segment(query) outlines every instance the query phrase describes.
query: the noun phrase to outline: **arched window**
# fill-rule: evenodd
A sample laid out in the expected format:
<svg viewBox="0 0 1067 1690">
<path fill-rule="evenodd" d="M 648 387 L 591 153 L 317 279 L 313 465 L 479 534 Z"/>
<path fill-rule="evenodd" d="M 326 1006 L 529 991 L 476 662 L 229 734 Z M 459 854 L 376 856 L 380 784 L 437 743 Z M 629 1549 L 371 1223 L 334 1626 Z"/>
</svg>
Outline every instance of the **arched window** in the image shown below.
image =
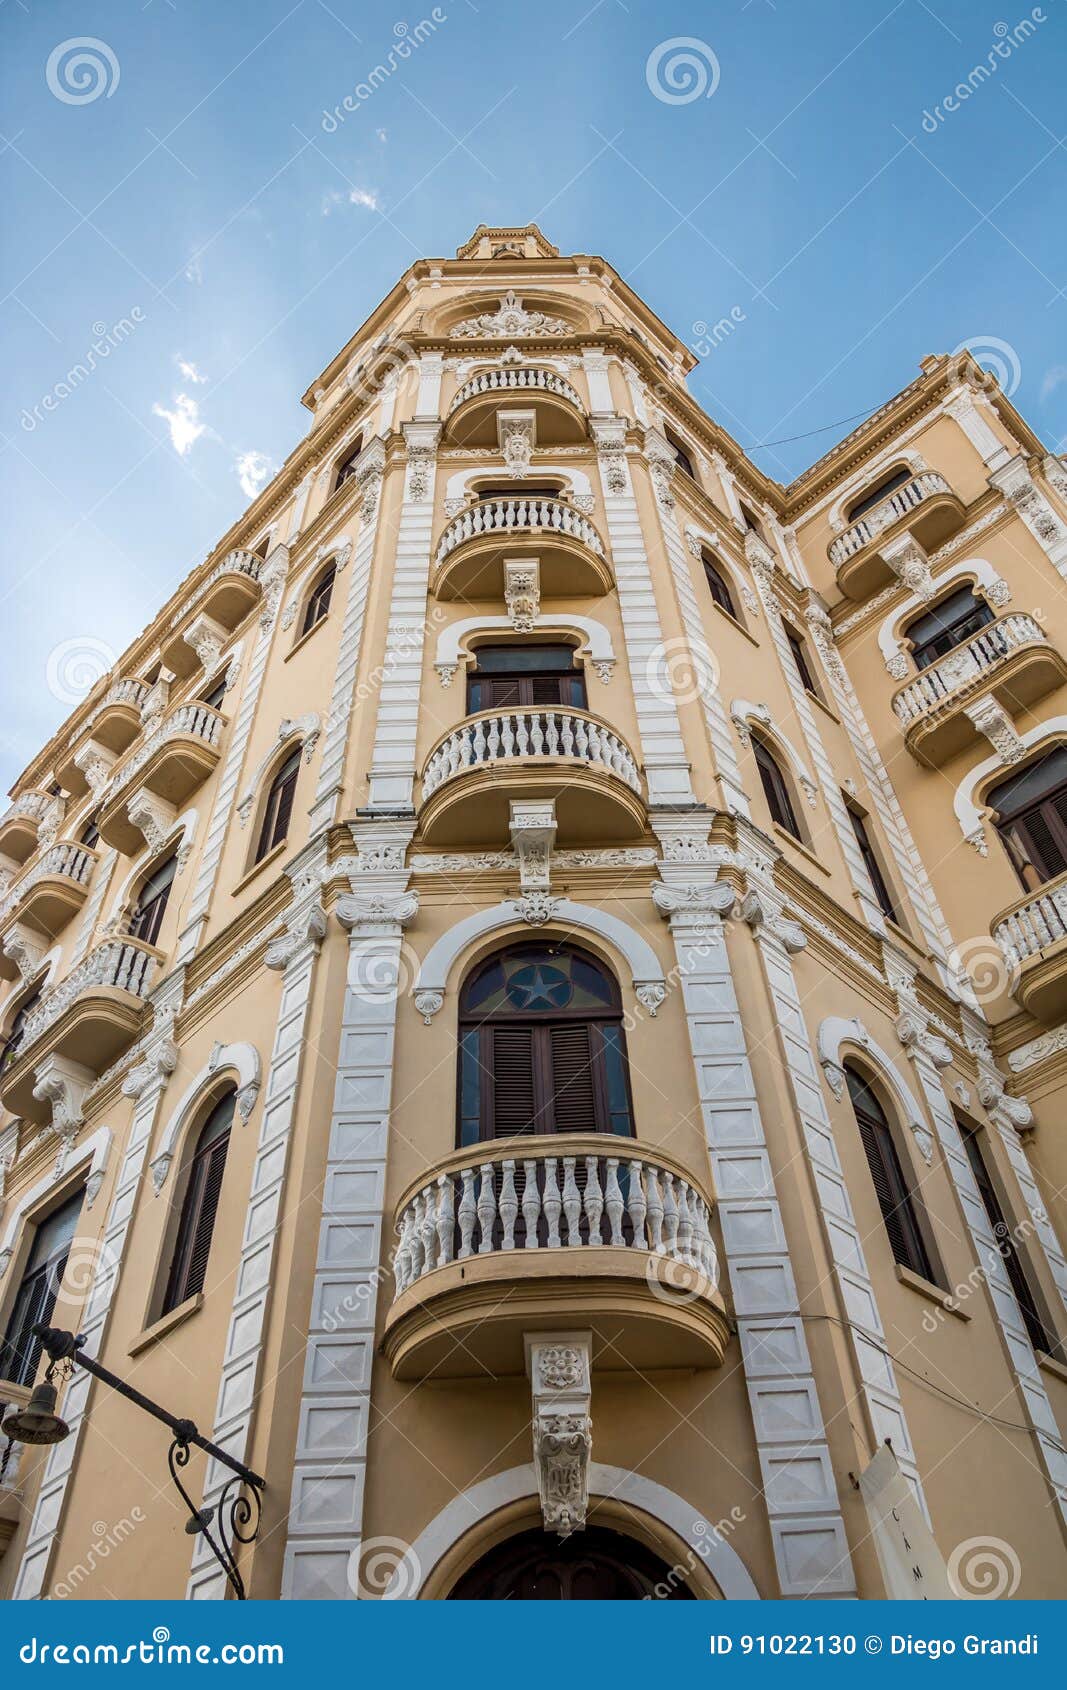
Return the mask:
<svg viewBox="0 0 1067 1690">
<path fill-rule="evenodd" d="M 914 472 L 908 467 L 901 467 L 885 477 L 849 507 L 847 513 L 847 521 L 853 522 L 882 501 L 912 478 Z"/>
<path fill-rule="evenodd" d="M 476 653 L 476 666 L 468 675 L 468 711 L 545 706 L 567 706 L 583 709 L 587 707 L 584 671 L 574 668 L 574 649 L 564 645 L 522 645 L 480 646 Z"/>
<path fill-rule="evenodd" d="M 766 542 L 766 537 L 761 522 L 749 506 L 743 502 L 739 501 L 739 506 L 743 522 L 747 531 L 755 534 Z"/>
<path fill-rule="evenodd" d="M 931 1283 L 938 1283 L 918 1220 L 917 1207 L 908 1186 L 889 1122 L 880 1102 L 864 1078 L 847 1064 L 845 1071 L 856 1122 L 867 1159 L 886 1231 L 895 1261 Z"/>
<path fill-rule="evenodd" d="M 775 757 L 765 743 L 757 737 L 753 737 L 753 750 L 762 787 L 773 821 L 799 841 L 802 837 L 788 785 L 784 774 Z"/>
<path fill-rule="evenodd" d="M 1067 747 L 1059 746 L 1018 774 L 994 787 L 988 794 L 987 803 L 995 813 L 995 826 L 1024 889 L 1030 891 L 1067 871 Z"/>
<path fill-rule="evenodd" d="M 166 1314 L 203 1290 L 230 1138 L 236 1093 L 232 1089 L 215 1104 L 195 1140 L 179 1176 L 181 1207 L 173 1255 L 168 1275 L 161 1314 Z"/>
<path fill-rule="evenodd" d="M 301 635 L 306 634 L 321 621 L 325 618 L 329 610 L 336 573 L 336 564 L 331 563 L 319 579 L 308 599 L 301 628 Z"/>
<path fill-rule="evenodd" d="M 706 580 L 714 602 L 734 620 L 739 621 L 730 586 L 725 576 L 712 556 L 706 549 L 701 549 L 701 558 Z"/>
<path fill-rule="evenodd" d="M 982 1144 L 983 1135 L 976 1126 L 956 1116 L 956 1122 L 979 1194 L 1031 1343 L 1035 1349 L 1062 1359 L 1061 1347 L 1042 1317 L 1018 1241 L 1023 1229 L 1008 1225 Z"/>
<path fill-rule="evenodd" d="M 783 624 L 785 635 L 798 676 L 805 691 L 814 698 L 821 699 L 808 658 L 806 645 L 801 635 L 787 624 Z"/>
<path fill-rule="evenodd" d="M 300 748 L 295 747 L 276 771 L 267 794 L 255 857 L 257 863 L 287 837 L 294 801 L 301 755 Z"/>
<path fill-rule="evenodd" d="M 911 643 L 913 659 L 918 669 L 924 669 L 940 657 L 972 637 L 979 630 L 994 620 L 994 612 L 986 600 L 977 598 L 971 586 L 964 586 L 951 594 L 932 609 L 909 622 L 903 631 Z"/>
<path fill-rule="evenodd" d="M 870 836 L 866 815 L 846 794 L 842 794 L 843 799 L 863 862 L 871 882 L 880 908 L 885 916 L 899 926 L 900 921 L 892 895 Z"/>
<path fill-rule="evenodd" d="M 163 921 L 177 867 L 177 855 L 171 855 L 151 873 L 142 885 L 130 923 L 129 931 L 131 936 L 151 945 L 156 943 Z"/>
<path fill-rule="evenodd" d="M 31 1248 L 0 1348 L 0 1378 L 25 1386 L 33 1384 L 41 1352 L 40 1342 L 33 1334 L 33 1326 L 49 1324 L 59 1292 L 71 1243 L 75 1235 L 84 1193 L 80 1190 L 37 1224 Z"/>
<path fill-rule="evenodd" d="M 539 1528 L 521 1533 L 488 1551 L 461 1577 L 449 1593 L 449 1600 L 647 1600 L 653 1597 L 671 1600 L 693 1600 L 693 1593 L 679 1575 L 679 1569 L 672 1570 L 641 1543 L 612 1530 L 592 1525 L 564 1540 Z"/>
<path fill-rule="evenodd" d="M 14 1013 L 5 1038 L 0 1046 L 0 1075 L 16 1058 L 22 1043 L 26 1023 L 42 995 L 43 982 L 25 996 Z"/>
<path fill-rule="evenodd" d="M 225 698 L 227 687 L 227 679 L 225 669 L 222 674 L 214 681 L 212 685 L 201 697 L 201 701 L 211 709 L 220 710 Z"/>
<path fill-rule="evenodd" d="M 95 813 L 85 823 L 79 834 L 79 843 L 88 848 L 94 848 L 99 840 L 99 833 Z"/>
<path fill-rule="evenodd" d="M 358 436 L 351 446 L 338 466 L 334 490 L 338 490 L 355 474 L 357 462 L 361 454 L 363 447 L 362 436 Z"/>
<path fill-rule="evenodd" d="M 669 429 L 665 429 L 665 437 L 672 450 L 676 464 L 690 479 L 697 480 L 691 458 L 686 448 L 676 434 Z"/>
<path fill-rule="evenodd" d="M 460 1009 L 458 1141 L 461 1146 L 517 1134 L 599 1132 L 633 1136 L 627 1061 L 617 983 L 602 964 L 577 947 L 545 943 L 516 945 L 495 954 L 474 971 L 464 985 Z"/>
</svg>

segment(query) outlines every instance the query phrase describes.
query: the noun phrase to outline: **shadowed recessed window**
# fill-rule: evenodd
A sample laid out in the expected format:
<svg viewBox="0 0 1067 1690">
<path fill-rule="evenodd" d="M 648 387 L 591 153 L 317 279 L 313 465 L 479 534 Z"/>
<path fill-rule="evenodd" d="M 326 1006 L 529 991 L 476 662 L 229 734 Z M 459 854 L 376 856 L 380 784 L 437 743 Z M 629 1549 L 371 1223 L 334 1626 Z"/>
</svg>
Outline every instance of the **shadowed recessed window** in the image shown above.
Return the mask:
<svg viewBox="0 0 1067 1690">
<path fill-rule="evenodd" d="M 851 1068 L 846 1068 L 848 1086 L 857 1125 L 869 1166 L 885 1228 L 895 1261 L 932 1283 L 938 1283 L 918 1220 L 916 1204 L 910 1192 L 889 1122 L 879 1100 L 863 1078 Z"/>
<path fill-rule="evenodd" d="M 336 565 L 331 564 L 319 580 L 308 599 L 300 633 L 305 634 L 325 618 L 329 611 L 336 574 Z"/>
<path fill-rule="evenodd" d="M 995 825 L 1024 889 L 1032 890 L 1067 871 L 1067 747 L 1058 747 L 1043 758 L 988 792 L 987 803 L 996 814 Z"/>
<path fill-rule="evenodd" d="M 733 620 L 739 620 L 730 587 L 725 576 L 707 551 L 702 551 L 701 557 L 706 580 L 713 599 Z"/>
<path fill-rule="evenodd" d="M 193 1141 L 191 1152 L 179 1176 L 179 1190 L 183 1192 L 177 1234 L 161 1314 L 166 1314 L 203 1290 L 230 1138 L 236 1093 L 230 1090 L 212 1109 L 200 1131 Z"/>
<path fill-rule="evenodd" d="M 266 798 L 255 860 L 260 861 L 287 837 L 295 795 L 301 754 L 299 747 L 292 751 L 275 773 Z"/>
<path fill-rule="evenodd" d="M 42 1347 L 31 1331 L 36 1324 L 48 1324 L 59 1292 L 70 1247 L 76 1231 L 84 1193 L 81 1189 L 36 1226 L 29 1257 L 19 1285 L 0 1351 L 0 1378 L 22 1385 L 31 1385 L 36 1373 Z"/>
<path fill-rule="evenodd" d="M 149 875 L 141 889 L 130 924 L 130 935 L 152 946 L 156 943 L 163 921 L 177 867 L 177 857 L 173 855 L 168 858 Z"/>
<path fill-rule="evenodd" d="M 798 840 L 802 837 L 793 802 L 786 779 L 774 755 L 761 740 L 753 738 L 753 749 L 763 791 L 774 822 Z"/>
<path fill-rule="evenodd" d="M 530 645 L 509 645 L 497 647 L 480 647 L 476 654 L 476 666 L 468 677 L 468 711 L 473 712 L 490 709 L 563 706 L 586 709 L 585 672 L 574 668 L 574 652 L 570 646 Z"/>
<path fill-rule="evenodd" d="M 598 1132 L 632 1136 L 632 1116 L 621 1008 L 616 981 L 594 957 L 574 946 L 518 945 L 496 954 L 478 967 L 465 983 L 460 1006 L 459 1143 L 464 1145 L 513 1135 Z"/>
<path fill-rule="evenodd" d="M 932 609 L 909 623 L 904 630 L 912 646 L 912 656 L 917 668 L 923 669 L 968 639 L 995 619 L 993 611 L 986 600 L 977 598 L 969 586 L 956 591 Z"/>
<path fill-rule="evenodd" d="M 911 468 L 902 468 L 893 472 L 879 482 L 849 507 L 847 514 L 848 521 L 853 522 L 880 503 L 912 478 Z"/>
</svg>

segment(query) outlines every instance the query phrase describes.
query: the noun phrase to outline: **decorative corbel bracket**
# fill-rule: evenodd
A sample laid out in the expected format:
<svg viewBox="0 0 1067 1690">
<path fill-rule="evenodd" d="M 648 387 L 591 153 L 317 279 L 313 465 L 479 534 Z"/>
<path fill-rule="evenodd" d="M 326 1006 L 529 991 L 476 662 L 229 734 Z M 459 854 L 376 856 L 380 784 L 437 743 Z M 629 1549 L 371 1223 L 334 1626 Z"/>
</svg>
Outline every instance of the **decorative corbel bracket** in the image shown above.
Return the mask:
<svg viewBox="0 0 1067 1690">
<path fill-rule="evenodd" d="M 514 629 L 518 632 L 528 633 L 533 631 L 540 610 L 541 596 L 539 559 L 534 558 L 504 559 L 504 594 L 507 611 Z"/>
<path fill-rule="evenodd" d="M 497 428 L 498 442 L 510 476 L 515 479 L 525 479 L 529 472 L 536 443 L 536 413 L 532 410 L 503 409 L 497 412 Z"/>
<path fill-rule="evenodd" d="M 781 944 L 786 953 L 795 954 L 807 946 L 807 937 L 799 923 L 787 915 L 783 907 L 760 890 L 751 889 L 742 898 L 738 907 L 738 915 L 750 928 L 758 941 L 771 939 Z"/>
<path fill-rule="evenodd" d="M 588 1471 L 592 1448 L 591 1390 L 591 1335 L 587 1332 L 528 1334 L 525 1339 L 527 1370 L 531 1381 L 533 1453 L 544 1528 L 564 1538 L 585 1527 L 588 1508 Z"/>
<path fill-rule="evenodd" d="M 211 671 L 218 662 L 229 634 L 224 627 L 204 612 L 200 612 L 182 633 L 181 638 L 195 653 L 204 671 Z"/>
<path fill-rule="evenodd" d="M 520 887 L 523 892 L 547 891 L 550 885 L 551 853 L 557 830 L 554 800 L 542 801 L 512 801 L 510 807 L 510 835 L 512 846 L 519 860 Z"/>
</svg>

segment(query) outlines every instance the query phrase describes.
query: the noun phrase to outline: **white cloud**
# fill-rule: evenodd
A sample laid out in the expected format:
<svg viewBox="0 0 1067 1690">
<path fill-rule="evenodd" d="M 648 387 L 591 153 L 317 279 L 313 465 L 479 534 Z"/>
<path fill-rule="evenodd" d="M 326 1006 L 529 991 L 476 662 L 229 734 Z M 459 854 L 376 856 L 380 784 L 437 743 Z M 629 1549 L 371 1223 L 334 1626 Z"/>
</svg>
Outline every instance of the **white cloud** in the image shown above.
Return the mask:
<svg viewBox="0 0 1067 1690">
<path fill-rule="evenodd" d="M 193 362 L 184 359 L 179 356 L 177 362 L 179 370 L 185 379 L 195 384 L 205 384 L 208 379 Z"/>
<path fill-rule="evenodd" d="M 198 402 L 183 392 L 175 396 L 173 411 L 158 403 L 153 404 L 153 413 L 168 422 L 171 444 L 180 456 L 186 456 L 196 442 L 206 431 L 207 425 L 200 421 Z"/>
<path fill-rule="evenodd" d="M 387 139 L 387 131 L 383 128 L 378 128 L 375 133 L 378 140 L 384 144 Z"/>
<path fill-rule="evenodd" d="M 234 467 L 243 493 L 250 499 L 255 498 L 276 472 L 275 466 L 266 455 L 258 451 L 250 450 L 238 454 L 235 460 Z"/>
<path fill-rule="evenodd" d="M 199 254 L 194 254 L 185 268 L 184 273 L 186 280 L 196 285 L 202 285 L 203 275 Z"/>
<path fill-rule="evenodd" d="M 1052 366 L 1046 373 L 1042 382 L 1041 393 L 1042 400 L 1047 399 L 1056 389 L 1067 381 L 1067 365 L 1061 364 Z"/>
<path fill-rule="evenodd" d="M 346 194 L 337 190 L 328 190 L 322 200 L 322 215 L 327 216 L 340 205 L 349 204 L 373 210 L 381 209 L 377 189 L 354 187 Z"/>
</svg>

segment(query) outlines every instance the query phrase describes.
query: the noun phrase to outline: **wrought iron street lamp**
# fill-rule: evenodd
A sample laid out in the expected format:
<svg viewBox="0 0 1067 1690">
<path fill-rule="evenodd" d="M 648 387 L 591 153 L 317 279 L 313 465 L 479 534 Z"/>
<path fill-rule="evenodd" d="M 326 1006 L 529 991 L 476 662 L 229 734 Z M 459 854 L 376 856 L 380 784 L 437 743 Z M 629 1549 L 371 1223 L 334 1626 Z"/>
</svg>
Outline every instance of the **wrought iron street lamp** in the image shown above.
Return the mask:
<svg viewBox="0 0 1067 1690">
<path fill-rule="evenodd" d="M 258 1535 L 265 1480 L 201 1434 L 193 1421 L 176 1417 L 83 1352 L 84 1338 L 62 1330 L 36 1325 L 32 1330 L 50 1360 L 44 1381 L 36 1387 L 24 1408 L 9 1412 L 0 1429 L 8 1439 L 31 1445 L 48 1445 L 64 1441 L 71 1429 L 56 1413 L 56 1373 L 71 1372 L 76 1364 L 166 1425 L 172 1434 L 167 1463 L 173 1481 L 189 1512 L 186 1532 L 203 1536 L 239 1601 L 247 1597 L 233 1546 L 252 1543 Z M 216 1506 L 197 1509 L 182 1483 L 178 1472 L 189 1463 L 191 1446 L 196 1446 L 235 1475 L 226 1483 Z"/>
</svg>

